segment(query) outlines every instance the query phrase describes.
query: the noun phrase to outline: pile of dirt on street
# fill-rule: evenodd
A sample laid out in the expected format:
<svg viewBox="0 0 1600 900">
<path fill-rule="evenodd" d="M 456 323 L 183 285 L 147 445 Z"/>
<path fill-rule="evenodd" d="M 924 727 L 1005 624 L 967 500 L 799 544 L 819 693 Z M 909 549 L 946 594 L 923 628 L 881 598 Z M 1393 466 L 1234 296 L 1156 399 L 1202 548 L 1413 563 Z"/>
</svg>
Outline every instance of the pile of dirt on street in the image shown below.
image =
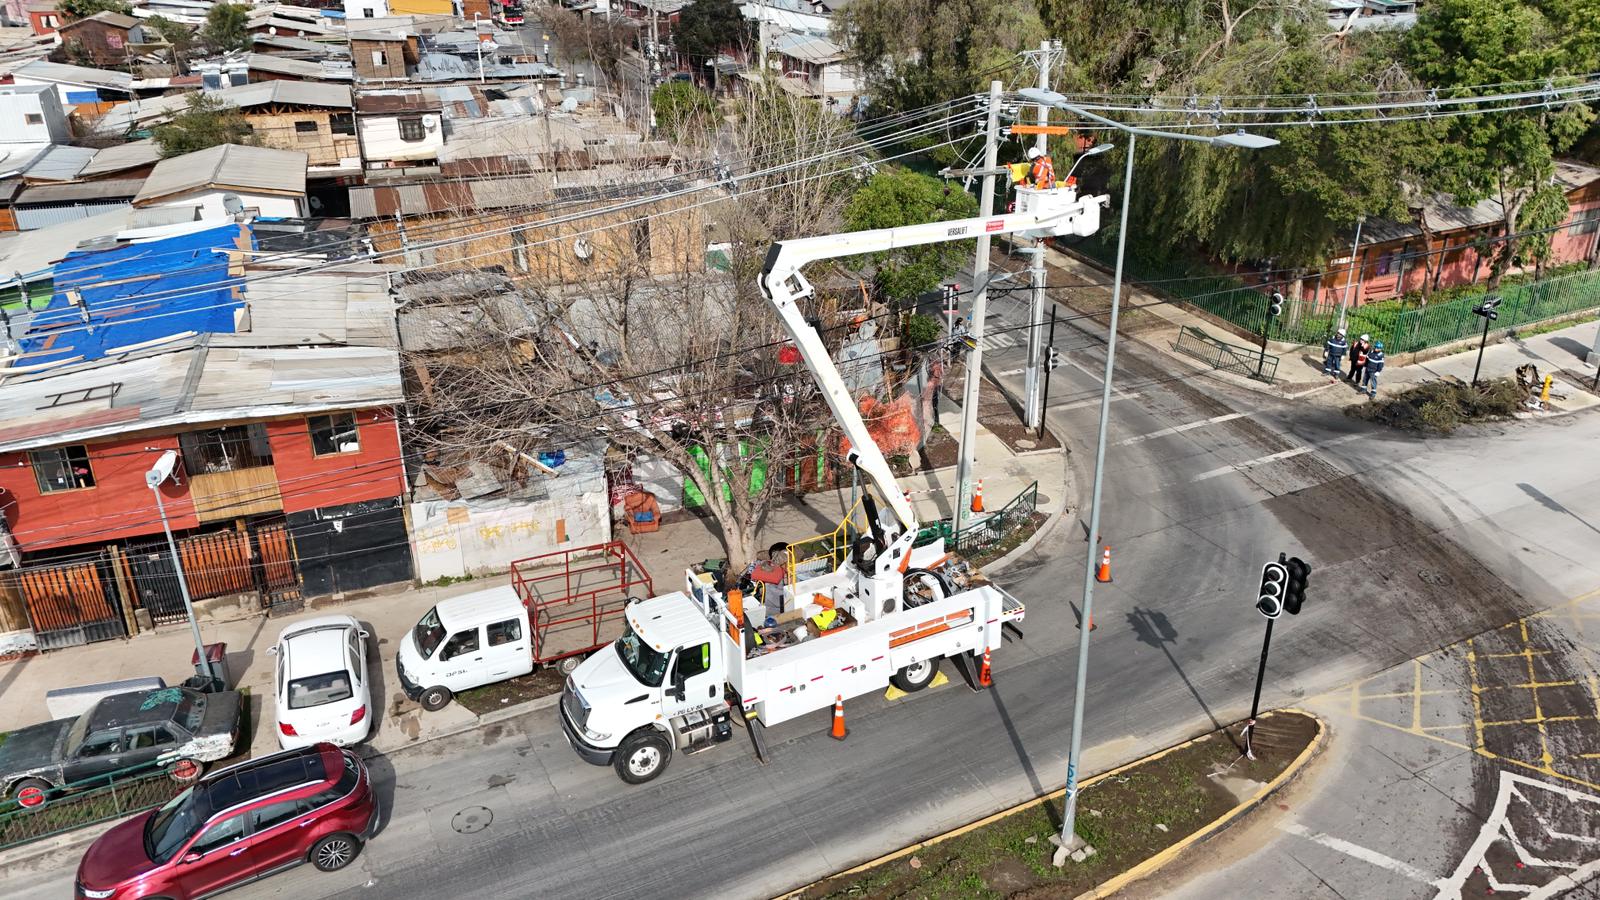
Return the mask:
<svg viewBox="0 0 1600 900">
<path fill-rule="evenodd" d="M 1502 378 L 1481 382 L 1477 388 L 1453 379 L 1425 382 L 1380 400 L 1346 407 L 1346 414 L 1356 418 L 1398 428 L 1447 434 L 1462 424 L 1510 418 L 1522 408 L 1523 393 L 1513 379 Z"/>
</svg>

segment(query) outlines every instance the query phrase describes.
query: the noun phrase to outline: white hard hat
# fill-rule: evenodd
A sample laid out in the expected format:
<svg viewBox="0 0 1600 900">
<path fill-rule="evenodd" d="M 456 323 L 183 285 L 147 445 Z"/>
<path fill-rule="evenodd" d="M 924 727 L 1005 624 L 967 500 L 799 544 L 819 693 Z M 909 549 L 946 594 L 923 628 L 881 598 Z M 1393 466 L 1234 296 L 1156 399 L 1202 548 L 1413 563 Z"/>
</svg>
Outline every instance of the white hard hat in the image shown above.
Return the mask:
<svg viewBox="0 0 1600 900">
<path fill-rule="evenodd" d="M 1030 159 L 1035 159 L 1042 155 L 1042 151 L 1037 147 L 1030 147 L 1027 152 L 1027 157 Z"/>
<path fill-rule="evenodd" d="M 1360 336 L 1360 340 L 1365 341 L 1370 341 L 1371 339 L 1369 334 L 1363 334 Z"/>
<path fill-rule="evenodd" d="M 1341 327 L 1337 329 L 1338 336 L 1345 336 L 1346 333 L 1346 329 Z"/>
</svg>

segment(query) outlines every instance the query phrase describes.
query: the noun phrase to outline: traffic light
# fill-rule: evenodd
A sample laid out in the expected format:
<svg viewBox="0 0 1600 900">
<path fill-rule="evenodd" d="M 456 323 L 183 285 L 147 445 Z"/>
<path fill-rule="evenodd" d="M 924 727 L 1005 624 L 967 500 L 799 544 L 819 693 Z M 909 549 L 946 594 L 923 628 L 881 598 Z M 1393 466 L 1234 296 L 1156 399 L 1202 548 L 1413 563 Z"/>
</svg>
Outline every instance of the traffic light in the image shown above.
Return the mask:
<svg viewBox="0 0 1600 900">
<path fill-rule="evenodd" d="M 1289 577 L 1288 570 L 1285 564 L 1280 562 L 1271 562 L 1263 566 L 1262 577 L 1256 609 L 1264 616 L 1273 620 L 1280 616 L 1284 608 L 1285 586 Z"/>
<path fill-rule="evenodd" d="M 1047 368 L 1052 371 L 1058 367 L 1062 361 L 1061 355 L 1057 349 L 1050 346 L 1047 350 Z"/>
<path fill-rule="evenodd" d="M 959 285 L 955 284 L 942 284 L 944 309 L 947 311 L 953 312 L 958 309 L 959 301 Z"/>
<path fill-rule="evenodd" d="M 1305 592 L 1311 567 L 1297 556 L 1286 560 L 1287 581 L 1284 588 L 1283 609 L 1292 615 L 1298 615 L 1305 600 Z"/>
<path fill-rule="evenodd" d="M 1474 314 L 1478 315 L 1492 321 L 1498 318 L 1497 308 L 1504 299 L 1497 297 L 1487 298 L 1472 310 Z"/>
<path fill-rule="evenodd" d="M 1275 291 L 1270 295 L 1269 302 L 1269 307 L 1268 311 L 1270 316 L 1275 317 L 1282 315 L 1284 299 L 1281 293 Z"/>
</svg>

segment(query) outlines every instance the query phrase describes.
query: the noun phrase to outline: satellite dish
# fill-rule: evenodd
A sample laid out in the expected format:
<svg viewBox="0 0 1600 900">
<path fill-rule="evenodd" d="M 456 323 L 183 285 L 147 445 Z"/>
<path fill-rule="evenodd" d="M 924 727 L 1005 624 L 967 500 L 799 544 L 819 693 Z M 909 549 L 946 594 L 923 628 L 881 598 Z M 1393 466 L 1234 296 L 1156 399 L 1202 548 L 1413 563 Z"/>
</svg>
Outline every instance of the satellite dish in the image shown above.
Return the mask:
<svg viewBox="0 0 1600 900">
<path fill-rule="evenodd" d="M 587 239 L 583 237 L 578 237 L 573 244 L 573 252 L 578 259 L 588 261 L 592 256 L 592 250 Z"/>
<path fill-rule="evenodd" d="M 225 211 L 231 215 L 240 215 L 244 210 L 244 206 L 240 197 L 235 194 L 230 193 L 223 196 L 222 201 Z"/>
<path fill-rule="evenodd" d="M 559 107 L 561 111 L 569 113 L 576 111 L 578 107 L 578 100 L 574 97 L 565 97 L 562 101 Z"/>
</svg>

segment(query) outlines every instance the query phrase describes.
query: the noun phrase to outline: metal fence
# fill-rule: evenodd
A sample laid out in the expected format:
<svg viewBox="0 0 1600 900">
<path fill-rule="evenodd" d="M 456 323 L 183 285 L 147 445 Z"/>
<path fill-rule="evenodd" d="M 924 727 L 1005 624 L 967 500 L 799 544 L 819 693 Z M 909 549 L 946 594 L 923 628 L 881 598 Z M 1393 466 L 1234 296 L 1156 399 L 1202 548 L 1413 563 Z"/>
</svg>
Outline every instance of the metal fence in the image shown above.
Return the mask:
<svg viewBox="0 0 1600 900">
<path fill-rule="evenodd" d="M 101 822 L 117 819 L 163 804 L 184 789 L 160 765 L 149 763 L 48 791 L 43 805 L 25 809 L 14 799 L 7 799 L 0 815 L 0 850 L 27 843 Z"/>
<path fill-rule="evenodd" d="M 1210 336 L 1199 329 L 1188 326 L 1182 326 L 1175 349 L 1200 360 L 1213 369 L 1249 377 L 1259 374 L 1266 381 L 1274 381 L 1280 357 L 1265 353 L 1260 349 L 1231 344 Z"/>
<path fill-rule="evenodd" d="M 1034 482 L 1001 508 L 979 520 L 962 528 L 960 532 L 953 532 L 952 519 L 947 519 L 922 527 L 914 542 L 914 546 L 922 546 L 942 537 L 947 548 L 968 556 L 977 554 L 1000 543 L 1030 521 L 1038 506 L 1038 483 Z"/>
<path fill-rule="evenodd" d="M 1514 328 L 1600 306 L 1600 271 L 1583 270 L 1536 281 L 1516 281 L 1513 275 L 1496 291 L 1468 288 L 1466 292 L 1429 303 L 1396 299 L 1349 306 L 1345 319 L 1349 335 L 1369 334 L 1391 353 L 1413 352 L 1463 339 L 1481 330 L 1482 321 L 1470 312 L 1490 292 L 1504 298 L 1496 329 Z M 1124 262 L 1128 278 L 1150 289 L 1183 302 L 1256 335 L 1269 325 L 1267 311 L 1269 287 L 1246 286 L 1237 278 L 1164 263 L 1153 263 L 1131 256 Z M 1286 298 L 1282 315 L 1271 320 L 1271 340 L 1319 346 L 1335 329 L 1339 316 L 1337 298 L 1317 300 Z M 1101 261 L 1106 249 L 1090 242 L 1076 248 Z"/>
</svg>

